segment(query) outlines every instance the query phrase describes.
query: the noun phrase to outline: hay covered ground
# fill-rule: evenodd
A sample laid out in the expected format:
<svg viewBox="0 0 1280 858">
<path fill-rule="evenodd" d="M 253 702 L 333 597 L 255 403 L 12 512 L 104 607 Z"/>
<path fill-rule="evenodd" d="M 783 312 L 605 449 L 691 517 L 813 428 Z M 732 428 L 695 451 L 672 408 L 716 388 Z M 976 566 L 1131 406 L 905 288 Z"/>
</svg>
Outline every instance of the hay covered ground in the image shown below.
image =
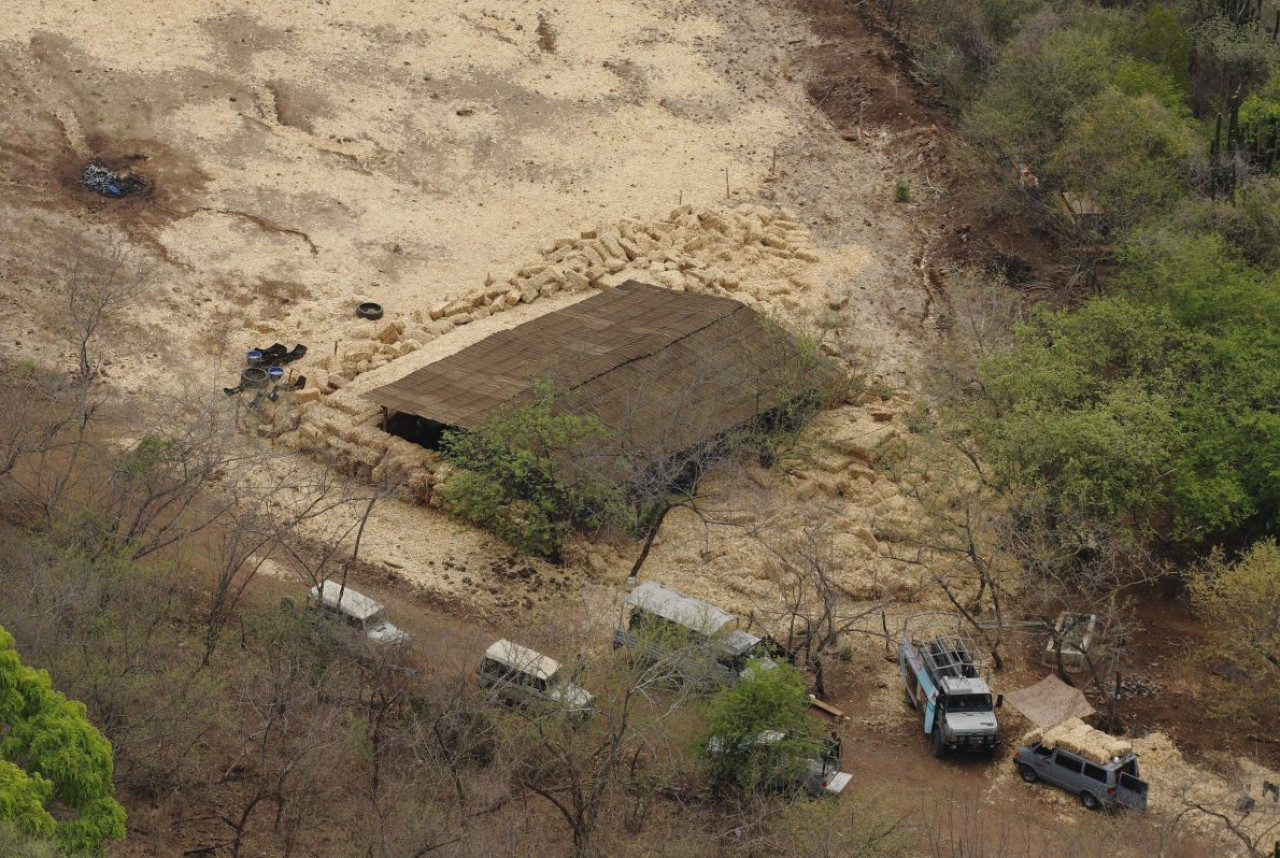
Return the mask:
<svg viewBox="0 0 1280 858">
<path fill-rule="evenodd" d="M 359 398 L 337 388 L 427 343 L 438 355 L 626 276 L 730 294 L 797 322 L 836 324 L 861 368 L 892 387 L 911 383 L 933 334 L 930 295 L 922 284 L 918 211 L 890 203 L 898 141 L 886 131 L 843 141 L 807 97 L 796 56 L 822 40 L 790 11 L 729 4 L 610 2 L 548 8 L 526 3 L 319 3 L 288 7 L 232 2 L 197 9 L 177 2 L 6 4 L 0 54 L 9 92 L 0 153 L 0 212 L 7 239 L 0 248 L 0 297 L 27 312 L 0 317 L 0 349 L 8 358 L 70 368 L 65 316 L 56 291 L 77 253 L 101 257 L 117 246 L 147 270 L 148 288 L 101 338 L 104 378 L 121 401 L 206 392 L 234 382 L 245 349 L 275 341 L 308 344 L 312 353 L 295 367 L 314 387 L 268 430 L 325 462 L 399 479 L 425 499 L 430 478 L 406 444 L 389 457 Z M 369 559 L 391 561 L 422 586 L 504 608 L 518 603 L 507 582 L 485 581 L 483 571 L 501 548 L 413 502 L 384 505 L 366 544 Z M 677 521 L 652 562 L 672 582 L 744 609 L 767 592 L 750 577 L 727 582 L 706 574 Z M 78 186 L 79 170 L 90 160 L 136 171 L 151 183 L 144 196 L 109 201 Z M 839 463 L 821 491 L 839 498 L 840 481 L 865 480 L 876 503 L 891 490 Z M 836 445 L 866 414 L 851 407 L 818 432 Z M 376 326 L 353 316 L 360 300 L 380 301 L 388 315 Z M 855 540 L 870 562 L 879 549 L 864 520 Z M 470 570 L 471 588 L 439 572 L 444 559 Z M 628 561 L 606 550 L 595 558 L 595 571 Z"/>
</svg>

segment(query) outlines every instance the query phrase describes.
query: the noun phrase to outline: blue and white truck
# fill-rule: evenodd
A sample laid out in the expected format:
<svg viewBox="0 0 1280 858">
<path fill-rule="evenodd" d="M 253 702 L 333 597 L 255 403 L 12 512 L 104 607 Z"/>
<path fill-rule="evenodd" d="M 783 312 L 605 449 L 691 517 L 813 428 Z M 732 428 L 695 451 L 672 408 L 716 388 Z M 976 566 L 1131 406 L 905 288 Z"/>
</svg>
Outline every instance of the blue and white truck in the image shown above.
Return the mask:
<svg viewBox="0 0 1280 858">
<path fill-rule="evenodd" d="M 969 637 L 958 630 L 947 634 L 928 634 L 919 640 L 913 639 L 911 631 L 904 631 L 898 650 L 898 664 L 905 686 L 905 700 L 921 719 L 924 734 L 929 737 L 935 756 L 942 757 L 951 752 L 992 752 L 1001 743 L 991 688 L 981 676 L 972 654 L 977 651 Z"/>
</svg>

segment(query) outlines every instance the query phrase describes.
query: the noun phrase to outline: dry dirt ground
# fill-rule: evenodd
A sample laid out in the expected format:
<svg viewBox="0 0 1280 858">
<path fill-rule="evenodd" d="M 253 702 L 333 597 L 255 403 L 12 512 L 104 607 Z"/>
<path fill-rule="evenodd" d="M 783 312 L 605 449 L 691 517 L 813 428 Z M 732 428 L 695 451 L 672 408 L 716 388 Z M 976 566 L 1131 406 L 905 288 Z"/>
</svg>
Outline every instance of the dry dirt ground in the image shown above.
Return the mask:
<svg viewBox="0 0 1280 858">
<path fill-rule="evenodd" d="M 862 597 L 911 592 L 919 582 L 886 558 L 913 523 L 910 506 L 871 464 L 877 446 L 901 433 L 905 399 L 929 370 L 947 308 L 940 272 L 970 238 L 971 226 L 958 211 L 946 131 L 895 66 L 891 49 L 838 3 L 776 4 L 618 0 L 572 3 L 321 0 L 295 4 L 0 0 L 0 304 L 0 357 L 71 369 L 60 286 L 79 260 L 123 249 L 146 273 L 146 290 L 102 334 L 102 375 L 120 414 L 181 396 L 213 395 L 237 377 L 245 349 L 275 341 L 311 347 L 296 369 L 311 379 L 310 390 L 253 427 L 294 449 L 365 476 L 402 477 L 419 495 L 382 502 L 364 539 L 362 580 L 426 640 L 438 624 L 458 640 L 472 633 L 423 609 L 428 602 L 483 629 L 537 629 L 536 617 L 569 600 L 582 603 L 605 637 L 635 545 L 578 545 L 565 567 L 511 560 L 502 547 L 429 507 L 432 461 L 406 445 L 374 441 L 376 416 L 357 394 L 405 369 L 632 275 L 675 287 L 732 294 L 798 324 L 831 326 L 833 354 L 886 393 L 827 411 L 810 431 L 807 462 L 790 473 L 758 471 L 716 475 L 707 486 L 724 527 L 673 514 L 645 572 L 766 623 L 776 597 L 765 555 L 746 531 L 784 532 L 806 518 L 823 517 L 849 567 L 844 585 Z M 867 741 L 863 782 L 892 779 L 909 805 L 936 791 L 932 776 L 903 777 L 899 747 L 922 750 L 891 693 L 872 720 L 844 728 Z M 90 160 L 144 176 L 146 192 L 120 200 L 98 197 L 77 183 Z M 641 252 L 596 260 L 586 246 L 604 236 L 631 237 Z M 1054 806 L 1037 816 L 1049 831 L 1092 825 L 1074 809 Z M 365 299 L 383 303 L 388 317 L 377 325 L 354 317 L 355 304 Z M 946 775 L 960 791 L 995 770 L 970 766 Z M 872 700 L 891 688 L 880 665 L 867 673 Z M 897 177 L 910 181 L 911 203 L 892 202 Z"/>
<path fill-rule="evenodd" d="M 499 321 L 488 304 L 461 316 L 431 317 L 509 286 L 507 278 L 546 259 L 555 242 L 620 223 L 661 224 L 680 203 L 704 213 L 751 202 L 789 222 L 802 258 L 779 259 L 741 235 L 726 242 L 712 289 L 732 289 L 773 311 L 837 324 L 860 367 L 890 387 L 908 387 L 925 368 L 938 307 L 929 279 L 927 209 L 937 197 L 916 174 L 916 204 L 891 204 L 893 180 L 938 134 L 936 126 L 897 131 L 873 122 L 878 110 L 911 103 L 906 86 L 871 93 L 865 128 L 842 134 L 809 98 L 806 62 L 826 44 L 796 11 L 748 4 L 605 2 L 556 8 L 524 3 L 317 3 L 285 8 L 233 2 L 196 9 L 178 2 L 6 4 L 0 51 L 7 93 L 0 156 L 0 209 L 6 240 L 0 250 L 0 296 L 20 311 L 0 317 L 0 349 L 12 359 L 66 367 L 65 318 L 55 291 L 75 256 L 117 243 L 148 269 L 149 290 L 102 339 L 103 374 L 113 393 L 128 401 L 233 384 L 245 349 L 277 340 L 312 348 L 297 368 L 323 390 L 429 341 L 444 349 L 567 299 L 544 288 Z M 443 560 L 481 569 L 494 554 L 479 535 L 411 504 L 390 501 L 377 515 L 368 556 L 391 561 L 432 590 L 512 608 L 492 580 L 472 592 L 431 572 Z M 339 435 L 337 458 L 368 445 L 369 413 L 351 394 L 284 418 L 307 424 L 295 445 L 316 453 L 316 434 Z M 103 199 L 78 186 L 79 169 L 90 160 L 136 171 L 151 184 L 144 194 L 120 200 Z M 391 345 L 375 341 L 382 328 L 354 318 L 355 303 L 378 300 L 402 331 Z M 869 562 L 882 549 L 864 520 L 859 535 Z M 655 280 L 677 263 L 646 260 L 637 273 Z M 866 414 L 847 408 L 832 419 L 843 431 Z M 859 430 L 872 439 L 892 432 L 886 424 Z M 740 592 L 735 608 L 761 593 L 758 585 Z M 875 503 L 893 487 L 870 485 Z M 686 550 L 666 565 L 695 562 Z M 605 552 L 605 566 L 626 562 Z"/>
</svg>

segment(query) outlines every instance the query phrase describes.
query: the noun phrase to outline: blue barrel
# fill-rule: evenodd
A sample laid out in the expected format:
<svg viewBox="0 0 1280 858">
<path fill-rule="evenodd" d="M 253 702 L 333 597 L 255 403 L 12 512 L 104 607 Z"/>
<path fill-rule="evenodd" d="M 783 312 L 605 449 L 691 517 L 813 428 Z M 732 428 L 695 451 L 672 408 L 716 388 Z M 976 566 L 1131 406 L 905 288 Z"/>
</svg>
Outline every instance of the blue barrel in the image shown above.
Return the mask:
<svg viewBox="0 0 1280 858">
<path fill-rule="evenodd" d="M 246 354 L 246 361 L 249 366 L 254 367 L 260 365 L 264 358 L 262 351 L 255 349 L 251 349 Z"/>
</svg>

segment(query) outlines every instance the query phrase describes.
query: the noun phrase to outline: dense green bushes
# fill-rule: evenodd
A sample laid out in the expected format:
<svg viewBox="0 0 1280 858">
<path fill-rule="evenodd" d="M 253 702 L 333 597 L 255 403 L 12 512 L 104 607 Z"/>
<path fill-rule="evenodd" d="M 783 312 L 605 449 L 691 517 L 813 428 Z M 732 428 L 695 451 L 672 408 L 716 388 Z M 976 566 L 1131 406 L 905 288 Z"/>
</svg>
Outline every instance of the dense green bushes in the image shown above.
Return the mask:
<svg viewBox="0 0 1280 858">
<path fill-rule="evenodd" d="M 446 433 L 443 442 L 445 458 L 458 469 L 442 488 L 445 506 L 453 513 L 481 525 L 520 550 L 556 558 L 574 526 L 599 527 L 624 517 L 624 499 L 618 482 L 609 478 L 607 464 L 589 453 L 601 447 L 608 430 L 595 418 L 553 412 L 554 396 L 548 389 L 534 402 L 501 415 L 475 431 Z"/>
<path fill-rule="evenodd" d="M 809 712 L 809 700 L 804 678 L 796 668 L 784 662 L 766 668 L 758 663 L 752 665 L 742 680 L 721 690 L 709 700 L 705 708 L 706 726 L 702 741 L 704 760 L 713 783 L 737 788 L 747 792 L 762 789 L 789 789 L 800 783 L 807 756 L 816 755 L 813 720 Z"/>
<path fill-rule="evenodd" d="M 1275 400 L 1258 399 L 1263 385 L 1280 396 L 1280 370 L 1256 365 L 1246 343 L 1219 339 L 1182 323 L 1167 306 L 1104 297 L 1074 311 L 1041 313 L 1019 331 L 1016 349 L 987 361 L 981 372 L 985 390 L 981 427 L 991 456 L 1005 480 L 1048 484 L 1060 503 L 1106 521 L 1120 516 L 1142 530 L 1152 528 L 1166 537 L 1193 545 L 1265 528 L 1277 513 L 1275 475 L 1280 464 L 1280 434 L 1266 434 L 1267 426 L 1278 427 Z M 1259 389 L 1247 383 L 1256 377 Z"/>
<path fill-rule="evenodd" d="M 52 689 L 49 674 L 24 666 L 13 647 L 13 637 L 0 627 L 0 743 L 0 819 L 11 823 L 26 836 L 53 837 L 65 851 L 76 853 L 99 853 L 106 840 L 124 837 L 125 812 L 113 797 L 111 746 L 89 721 L 85 707 Z M 59 823 L 44 806 L 53 798 L 75 814 Z"/>
<path fill-rule="evenodd" d="M 1229 4 L 1154 3 L 1145 8 L 1105 8 L 1086 2 L 980 4 L 991 15 L 961 43 L 947 28 L 969 33 L 976 24 L 971 3 L 910 21 L 913 45 L 923 57 L 937 56 L 941 45 L 974 50 L 962 85 L 944 79 L 967 135 L 998 159 L 1017 158 L 1041 178 L 1044 190 L 1091 192 L 1103 214 L 1080 239 L 1115 244 L 1120 269 L 1102 285 L 1107 294 L 1073 310 L 1039 311 L 1018 331 L 1014 348 L 983 363 L 973 425 L 1000 480 L 1045 488 L 1059 508 L 1105 521 L 1122 520 L 1141 533 L 1198 550 L 1223 540 L 1238 544 L 1275 529 L 1280 511 L 1280 181 L 1267 173 L 1278 165 L 1266 155 L 1280 133 L 1280 44 L 1252 13 L 1235 17 Z M 1045 199 L 1022 198 L 1045 221 L 1059 216 Z M 1221 113 L 1225 118 L 1216 153 L 1209 150 Z M 1238 124 L 1229 116 L 1239 104 Z"/>
</svg>

